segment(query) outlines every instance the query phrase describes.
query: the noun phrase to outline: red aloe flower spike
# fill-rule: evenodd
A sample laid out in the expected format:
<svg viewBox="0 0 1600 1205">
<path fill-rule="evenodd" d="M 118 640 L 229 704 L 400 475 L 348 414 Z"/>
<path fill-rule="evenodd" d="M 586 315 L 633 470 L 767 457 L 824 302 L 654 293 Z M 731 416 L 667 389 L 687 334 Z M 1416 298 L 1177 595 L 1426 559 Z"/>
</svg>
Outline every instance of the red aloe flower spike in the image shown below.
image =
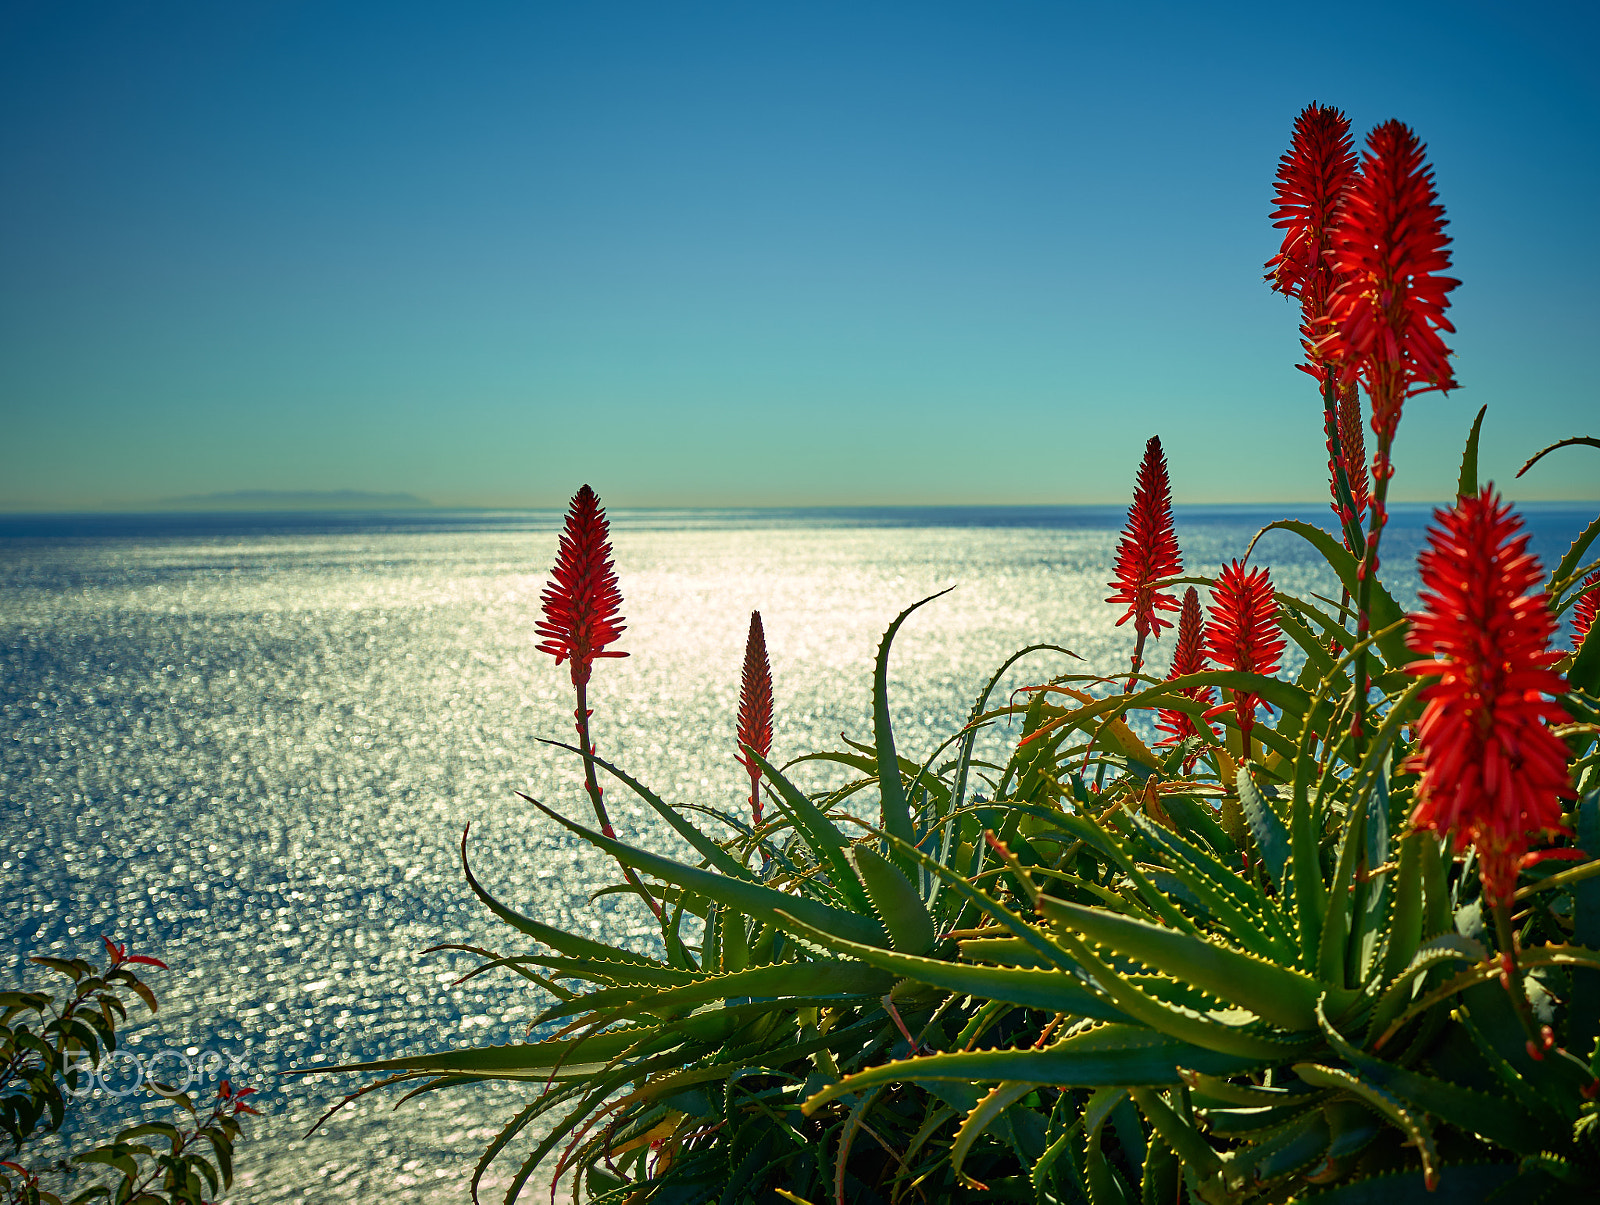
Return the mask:
<svg viewBox="0 0 1600 1205">
<path fill-rule="evenodd" d="M 1351 385 L 1340 388 L 1338 404 L 1338 424 L 1342 465 L 1345 470 L 1354 508 L 1354 523 L 1358 530 L 1371 501 L 1360 403 L 1356 388 Z"/>
<path fill-rule="evenodd" d="M 1269 676 L 1277 672 L 1285 645 L 1277 619 L 1274 591 L 1269 572 L 1263 568 L 1248 571 L 1236 559 L 1224 568 L 1214 587 L 1206 636 L 1206 652 L 1218 668 Z M 1265 704 L 1257 693 L 1235 690 L 1233 700 L 1208 709 L 1203 719 L 1233 709 L 1241 731 L 1243 758 L 1249 759 L 1256 708 Z"/>
<path fill-rule="evenodd" d="M 1410 128 L 1391 120 L 1370 132 L 1361 171 L 1344 199 L 1329 260 L 1339 281 L 1328 303 L 1325 333 L 1316 350 L 1336 369 L 1340 384 L 1364 383 L 1371 405 L 1371 424 L 1376 436 L 1368 528 L 1358 575 L 1357 634 L 1364 637 L 1369 626 L 1371 585 L 1378 569 L 1378 549 L 1386 517 L 1386 497 L 1392 470 L 1390 451 L 1405 400 L 1414 393 L 1456 386 L 1440 332 L 1454 329 L 1446 318 L 1447 294 L 1460 282 L 1440 274 L 1450 267 L 1445 221 L 1422 145 Z M 1361 749 L 1365 742 L 1367 651 L 1363 646 L 1354 657 L 1355 704 L 1351 727 Z"/>
<path fill-rule="evenodd" d="M 1327 304 L 1326 332 L 1316 345 L 1319 354 L 1338 365 L 1341 382 L 1363 381 L 1372 403 L 1372 427 L 1379 436 L 1380 454 L 1392 440 L 1405 399 L 1418 391 L 1455 388 L 1446 347 L 1438 332 L 1455 330 L 1445 316 L 1446 294 L 1460 283 L 1440 274 L 1451 266 L 1442 207 L 1438 202 L 1431 168 L 1424 162 L 1424 147 L 1409 127 L 1391 120 L 1370 132 L 1360 173 L 1346 194 L 1334 235 L 1330 263 L 1339 280 Z"/>
<path fill-rule="evenodd" d="M 542 596 L 543 618 L 536 626 L 536 633 L 544 639 L 535 647 L 556 657 L 557 664 L 570 659 L 571 678 L 576 687 L 588 682 L 592 660 L 598 657 L 626 657 L 626 652 L 605 650 L 624 630 L 618 610 L 621 596 L 611 557 L 607 519 L 593 490 L 585 484 L 571 500 L 556 562 Z"/>
<path fill-rule="evenodd" d="M 1128 604 L 1128 610 L 1117 622 L 1117 627 L 1133 618 L 1137 637 L 1131 673 L 1139 673 L 1145 639 L 1153 632 L 1159 640 L 1160 628 L 1173 626 L 1157 612 L 1179 610 L 1178 601 L 1154 587 L 1155 582 L 1182 572 L 1182 558 L 1173 528 L 1168 471 L 1159 437 L 1150 437 L 1137 476 L 1135 493 L 1117 550 L 1113 581 L 1108 584 L 1116 592 L 1105 601 Z M 1127 689 L 1134 689 L 1131 676 Z"/>
<path fill-rule="evenodd" d="M 1600 569 L 1586 577 L 1580 587 L 1582 592 L 1574 605 L 1572 619 L 1574 630 L 1573 648 L 1576 650 L 1581 648 L 1593 625 L 1600 606 Z"/>
<path fill-rule="evenodd" d="M 1457 849 L 1477 846 L 1485 902 L 1501 908 L 1511 904 L 1520 862 L 1533 838 L 1560 833 L 1561 798 L 1573 798 L 1566 745 L 1547 725 L 1571 720 L 1566 711 L 1544 697 L 1565 692 L 1565 683 L 1550 667 L 1561 654 L 1548 648 L 1557 626 L 1544 594 L 1531 592 L 1543 575 L 1519 519 L 1488 485 L 1479 496 L 1461 499 L 1453 510 L 1437 510 L 1427 546 L 1419 556 L 1422 611 L 1412 616 L 1407 646 L 1426 658 L 1406 666 L 1407 673 L 1439 676 L 1421 695 L 1427 706 L 1416 727 L 1418 751 L 1401 769 L 1421 774 L 1412 821 L 1415 828 L 1454 833 Z"/>
<path fill-rule="evenodd" d="M 1177 634 L 1177 643 L 1167 681 L 1209 669 L 1205 653 L 1205 627 L 1196 589 L 1190 586 L 1184 596 Z M 1157 727 L 1167 734 L 1157 745 L 1175 744 L 1201 731 L 1201 726 L 1190 712 L 1173 708 L 1159 708 Z M 1209 707 L 1215 702 L 1215 690 L 1212 686 L 1188 687 L 1182 691 L 1184 696 Z M 1210 725 L 1205 724 L 1206 733 L 1215 735 Z"/>
<path fill-rule="evenodd" d="M 743 667 L 737 733 L 740 750 L 738 760 L 748 771 L 751 782 L 750 804 L 754 826 L 762 823 L 762 806 L 759 793 L 761 774 L 759 766 L 743 752 L 746 746 L 765 758 L 769 755 L 772 738 L 773 710 L 772 683 L 760 611 L 752 611 Z"/>
<path fill-rule="evenodd" d="M 558 665 L 568 659 L 576 696 L 575 723 L 584 762 L 586 789 L 602 834 L 609 838 L 615 837 L 595 771 L 595 748 L 590 733 L 587 687 L 594 658 L 627 656 L 627 652 L 607 650 L 605 646 L 617 639 L 624 630 L 619 612 L 621 595 L 612 560 L 607 518 L 594 491 L 586 484 L 572 497 L 559 543 L 557 561 L 542 595 L 543 617 L 536 625 L 536 633 L 544 639 L 535 647 L 554 656 Z M 623 876 L 660 920 L 661 906 L 630 867 L 622 865 Z"/>
<path fill-rule="evenodd" d="M 1266 263 L 1267 279 L 1275 290 L 1299 299 L 1302 305 L 1302 339 L 1307 362 L 1299 367 L 1322 381 L 1327 373 L 1316 347 L 1328 301 L 1339 280 L 1327 254 L 1345 196 L 1357 172 L 1348 119 L 1339 109 L 1312 103 L 1296 119 L 1290 150 L 1280 159 L 1275 196 L 1274 226 L 1285 231 L 1279 253 Z"/>
</svg>

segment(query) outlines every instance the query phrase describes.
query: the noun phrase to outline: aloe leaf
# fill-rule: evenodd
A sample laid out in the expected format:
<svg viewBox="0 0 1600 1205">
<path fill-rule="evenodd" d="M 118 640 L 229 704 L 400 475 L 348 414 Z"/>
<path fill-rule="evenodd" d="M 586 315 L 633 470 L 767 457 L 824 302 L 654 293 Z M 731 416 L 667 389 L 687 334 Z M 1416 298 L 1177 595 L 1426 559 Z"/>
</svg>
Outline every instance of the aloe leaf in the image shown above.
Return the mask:
<svg viewBox="0 0 1600 1205">
<path fill-rule="evenodd" d="M 828 1101 L 880 1084 L 897 1082 L 970 1081 L 993 1082 L 1015 1078 L 1062 1087 L 1113 1087 L 1179 1084 L 1178 1067 L 1197 1067 L 1219 1076 L 1243 1074 L 1262 1066 L 1262 1060 L 1204 1049 L 1135 1025 L 1105 1024 L 1080 1032 L 1044 1048 L 950 1052 L 891 1062 L 856 1073 L 822 1089 L 801 1105 L 809 1116 Z"/>
<path fill-rule="evenodd" d="M 1600 622 L 1592 626 L 1566 674 L 1567 681 L 1572 689 L 1579 690 L 1591 695 L 1600 695 Z"/>
<path fill-rule="evenodd" d="M 950 592 L 953 586 L 917 602 L 900 613 L 885 633 L 877 653 L 874 675 L 874 734 L 879 771 L 883 826 L 889 833 L 910 845 L 916 842 L 895 748 L 888 698 L 888 661 L 893 639 L 902 624 L 916 609 Z M 904 870 L 911 872 L 913 868 L 907 865 Z"/>
<path fill-rule="evenodd" d="M 675 809 L 646 787 L 625 772 L 596 755 L 591 760 L 624 783 L 658 813 L 681 836 L 712 865 L 725 874 L 754 881 L 754 877 L 749 870 L 714 841 L 682 817 Z M 545 740 L 541 742 L 581 755 L 581 750 L 559 741 Z"/>
<path fill-rule="evenodd" d="M 868 913 L 871 903 L 858 881 L 848 857 L 849 841 L 823 812 L 759 752 L 747 748 L 746 752 L 776 789 L 778 805 L 784 810 L 818 858 L 828 866 L 830 882 L 858 913 Z"/>
<path fill-rule="evenodd" d="M 1134 976 L 1122 974 L 1096 954 L 1089 944 L 1067 933 L 1059 934 L 1060 944 L 1075 958 L 1100 991 L 1129 1017 L 1160 1033 L 1182 1041 L 1232 1055 L 1278 1060 L 1305 1052 L 1307 1044 L 1299 1035 L 1273 1036 L 1262 1032 L 1256 1022 L 1256 1015 L 1242 1009 L 1231 1010 L 1234 1016 L 1225 1012 L 1203 1011 L 1170 1001 L 1143 988 Z"/>
<path fill-rule="evenodd" d="M 899 868 L 866 845 L 855 845 L 850 852 L 855 869 L 889 938 L 894 951 L 922 955 L 932 948 L 937 938 L 935 926 L 920 894 Z"/>
<path fill-rule="evenodd" d="M 1316 1001 L 1322 987 L 1302 973 L 1194 935 L 1044 896 L 1038 906 L 1047 917 L 1126 957 L 1133 958 L 1223 1000 L 1239 1005 L 1273 1024 L 1292 1032 L 1316 1029 Z"/>
<path fill-rule="evenodd" d="M 1431 1127 L 1422 1111 L 1409 1105 L 1384 1087 L 1370 1082 L 1348 1071 L 1312 1063 L 1298 1063 L 1292 1069 L 1302 1080 L 1314 1086 L 1341 1089 L 1356 1097 L 1379 1113 L 1403 1132 L 1420 1157 L 1425 1177 L 1430 1183 L 1438 1178 L 1439 1158 Z"/>
<path fill-rule="evenodd" d="M 964 1118 L 952 1141 L 948 1158 L 951 1170 L 961 1184 L 973 1184 L 962 1172 L 963 1164 L 973 1145 L 1004 1113 L 1009 1107 L 1025 1097 L 1039 1085 L 1027 1081 L 1003 1081 L 990 1090 Z"/>
<path fill-rule="evenodd" d="M 1001 967 L 947 961 L 896 952 L 849 941 L 789 917 L 787 923 L 815 944 L 857 958 L 862 962 L 930 986 L 977 997 L 1044 1010 L 1104 1020 L 1125 1020 L 1127 1015 L 1082 986 L 1071 974 L 1060 969 Z"/>
<path fill-rule="evenodd" d="M 1393 1205 L 1397 1202 L 1424 1202 L 1428 1205 L 1484 1205 L 1498 1196 L 1497 1191 L 1518 1176 L 1518 1165 L 1505 1163 L 1451 1164 L 1442 1168 L 1431 1178 L 1422 1172 L 1385 1173 L 1354 1180 L 1339 1186 L 1305 1194 L 1296 1199 L 1304 1205 Z M 1531 1198 L 1519 1196 L 1508 1200 L 1525 1200 Z"/>
<path fill-rule="evenodd" d="M 1181 912 L 1165 893 L 1157 889 L 1118 841 L 1088 814 L 1076 815 L 1062 813 L 1052 819 L 1065 830 L 1084 840 L 1112 858 L 1133 883 L 1140 896 L 1163 921 L 1181 933 L 1193 935 L 1199 933 L 1192 921 Z"/>
<path fill-rule="evenodd" d="M 1249 827 L 1265 866 L 1280 891 L 1284 888 L 1284 878 L 1290 855 L 1289 833 L 1281 818 L 1260 793 L 1247 763 L 1240 764 L 1236 778 L 1237 792 Z"/>
<path fill-rule="evenodd" d="M 1179 880 L 1242 948 L 1273 961 L 1293 961 L 1296 954 L 1292 937 L 1286 930 L 1275 905 L 1250 882 L 1232 871 L 1208 851 L 1179 834 L 1140 815 L 1131 818 L 1137 830 L 1160 852 L 1169 873 Z"/>
<path fill-rule="evenodd" d="M 1268 525 L 1252 540 L 1250 548 L 1268 531 L 1279 529 L 1293 532 L 1311 543 L 1330 565 L 1353 598 L 1358 594 L 1357 570 L 1360 562 L 1333 535 L 1318 527 L 1298 520 L 1279 520 Z M 1371 584 L 1370 619 L 1371 630 L 1379 631 L 1405 619 L 1404 613 L 1382 583 L 1374 580 Z M 1401 667 L 1414 658 L 1405 645 L 1404 625 L 1376 642 L 1385 662 L 1392 667 Z"/>
<path fill-rule="evenodd" d="M 635 988 L 604 989 L 550 1008 L 535 1019 L 536 1025 L 565 1016 L 605 1013 L 616 1008 L 615 1016 L 629 1015 L 643 1018 L 652 1013 L 669 1012 L 713 1001 L 755 998 L 792 1008 L 801 997 L 809 1003 L 834 997 L 857 996 L 880 996 L 893 986 L 893 975 L 865 964 L 825 961 L 769 965 L 707 978 L 693 983 L 654 992 L 641 992 Z"/>
<path fill-rule="evenodd" d="M 574 957 L 626 962 L 658 966 L 662 965 L 656 960 L 563 931 L 523 915 L 500 903 L 483 888 L 471 871 L 466 852 L 470 825 L 463 829 L 461 851 L 463 871 L 470 889 L 495 915 L 517 930 L 564 954 Z"/>
<path fill-rule="evenodd" d="M 1283 1126 L 1277 1131 L 1235 1154 L 1229 1165 L 1230 1176 L 1248 1181 L 1259 1186 L 1307 1172 L 1314 1164 L 1325 1160 L 1330 1145 L 1331 1133 L 1327 1119 L 1320 1110 Z"/>
<path fill-rule="evenodd" d="M 1210 1180 L 1222 1170 L 1222 1161 L 1210 1145 L 1191 1124 L 1177 1114 L 1158 1092 L 1148 1087 L 1134 1087 L 1131 1092 L 1132 1098 L 1153 1128 L 1186 1165 L 1206 1180 Z"/>
<path fill-rule="evenodd" d="M 1567 1046 L 1584 1053 L 1594 1050 L 1596 1037 L 1600 1032 L 1600 970 L 1575 970 L 1572 975 L 1572 1003 L 1568 1013 Z M 1600 878 L 1587 878 L 1568 887 L 1573 903 L 1573 939 L 1578 945 L 1600 950 Z M 1588 791 L 1576 805 L 1575 843 L 1596 858 L 1600 858 L 1600 789 Z"/>
<path fill-rule="evenodd" d="M 876 944 L 885 940 L 883 929 L 869 917 L 836 908 L 802 896 L 787 894 L 762 885 L 688 866 L 610 838 L 567 819 L 536 801 L 529 800 L 552 819 L 625 864 L 761 919 L 775 922 L 780 912 L 800 918 L 815 926 L 866 944 Z"/>
<path fill-rule="evenodd" d="M 1386 927 L 1388 936 L 1383 969 L 1384 980 L 1391 982 L 1404 971 L 1415 955 L 1422 937 L 1423 919 L 1422 842 L 1427 839 L 1422 831 L 1413 831 L 1400 839 L 1398 854 L 1398 867 L 1394 874 L 1391 913 Z"/>
<path fill-rule="evenodd" d="M 1476 498 L 1479 492 L 1478 475 L 1478 450 L 1481 425 L 1488 406 L 1484 404 L 1479 410 L 1472 424 L 1463 453 L 1458 478 L 1457 499 Z"/>
<path fill-rule="evenodd" d="M 1570 578 L 1581 562 L 1585 553 L 1600 535 L 1600 517 L 1596 517 L 1580 534 L 1562 557 L 1547 580 L 1546 587 L 1547 592 L 1557 582 Z"/>
<path fill-rule="evenodd" d="M 1593 437 L 1578 436 L 1564 439 L 1549 445 L 1542 449 L 1529 459 L 1515 475 L 1519 478 L 1550 452 L 1566 447 L 1584 445 L 1600 448 L 1600 439 Z"/>
</svg>

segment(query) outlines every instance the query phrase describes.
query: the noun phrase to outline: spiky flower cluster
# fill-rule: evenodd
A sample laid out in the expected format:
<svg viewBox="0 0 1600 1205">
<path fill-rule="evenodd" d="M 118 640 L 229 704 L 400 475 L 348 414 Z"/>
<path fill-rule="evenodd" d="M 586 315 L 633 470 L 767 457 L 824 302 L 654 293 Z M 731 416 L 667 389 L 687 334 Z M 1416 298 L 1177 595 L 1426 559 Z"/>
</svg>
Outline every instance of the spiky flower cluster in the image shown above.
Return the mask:
<svg viewBox="0 0 1600 1205">
<path fill-rule="evenodd" d="M 1285 231 L 1279 252 L 1265 265 L 1272 288 L 1302 302 L 1302 342 L 1307 357 L 1301 368 L 1321 381 L 1327 372 L 1316 346 L 1328 305 L 1339 279 L 1328 255 L 1346 192 L 1357 174 L 1349 120 L 1339 109 L 1312 103 L 1296 119 L 1290 150 L 1280 159 L 1275 196 L 1274 226 Z"/>
<path fill-rule="evenodd" d="M 1543 593 L 1531 593 L 1543 574 L 1536 558 L 1527 552 L 1528 535 L 1508 506 L 1487 485 L 1478 496 L 1462 498 L 1454 509 L 1436 511 L 1427 546 L 1419 556 L 1422 610 L 1413 616 L 1407 645 L 1426 658 L 1407 666 L 1408 673 L 1438 677 L 1421 695 L 1427 705 L 1417 726 L 1418 753 L 1403 768 L 1421 775 L 1412 822 L 1416 827 L 1454 835 L 1458 850 L 1472 844 L 1478 850 L 1485 900 L 1491 904 L 1510 904 L 1520 863 L 1532 839 L 1559 831 L 1562 798 L 1572 796 L 1566 745 L 1547 725 L 1568 720 L 1567 712 L 1545 697 L 1565 691 L 1563 679 L 1550 668 L 1559 655 L 1548 648 L 1556 626 Z"/>
<path fill-rule="evenodd" d="M 1206 633 L 1206 652 L 1217 668 L 1267 676 L 1277 673 L 1285 644 L 1277 619 L 1274 590 L 1268 570 L 1261 568 L 1247 571 L 1241 561 L 1233 560 L 1224 568 L 1213 589 Z M 1257 707 L 1265 705 L 1259 694 L 1246 690 L 1234 690 L 1232 702 L 1225 702 L 1205 712 L 1205 718 L 1233 709 L 1240 728 L 1244 750 L 1248 756 Z"/>
<path fill-rule="evenodd" d="M 1574 649 L 1581 648 L 1593 626 L 1597 613 L 1600 608 L 1600 569 L 1586 577 L 1581 585 L 1579 598 L 1573 607 Z"/>
<path fill-rule="evenodd" d="M 575 687 L 587 685 L 593 660 L 601 657 L 626 657 L 628 653 L 605 648 L 625 631 L 619 611 L 621 595 L 611 556 L 608 522 L 594 490 L 584 484 L 571 501 L 560 540 L 557 561 L 542 595 L 543 617 L 536 625 L 536 633 L 543 638 L 536 648 L 554 656 L 558 665 L 569 660 L 571 677 Z"/>
<path fill-rule="evenodd" d="M 773 704 L 772 683 L 760 611 L 752 611 L 744 658 L 737 729 L 738 751 L 737 758 L 749 773 L 751 781 L 750 804 L 755 825 L 761 824 L 762 810 L 759 792 L 761 769 L 744 751 L 748 747 L 765 759 L 770 751 L 773 732 Z"/>
<path fill-rule="evenodd" d="M 1392 438 L 1406 397 L 1426 389 L 1452 389 L 1455 384 L 1440 331 L 1454 331 L 1445 314 L 1447 295 L 1460 282 L 1440 274 L 1450 267 L 1443 207 L 1437 202 L 1432 170 L 1424 160 L 1424 147 L 1410 128 L 1393 119 L 1371 131 L 1360 171 L 1344 196 L 1327 261 L 1338 282 L 1327 302 L 1326 333 L 1316 344 L 1317 355 L 1337 366 L 1340 383 L 1363 382 L 1371 399 L 1373 428 L 1385 445 Z"/>
<path fill-rule="evenodd" d="M 1171 621 L 1161 618 L 1158 612 L 1179 610 L 1179 603 L 1170 595 L 1156 588 L 1154 583 L 1182 572 L 1182 558 L 1173 527 L 1168 470 L 1159 437 L 1150 437 L 1138 473 L 1134 497 L 1128 512 L 1126 525 L 1117 547 L 1113 581 L 1108 583 L 1115 593 L 1105 601 L 1127 605 L 1127 612 L 1117 620 L 1117 627 L 1133 618 L 1137 635 L 1141 638 L 1153 633 L 1159 638 L 1160 628 L 1172 626 Z"/>
<path fill-rule="evenodd" d="M 1205 626 L 1196 589 L 1191 586 L 1185 591 L 1177 632 L 1177 644 L 1166 680 L 1170 681 L 1208 669 L 1205 651 Z M 1202 726 L 1190 712 L 1175 708 L 1159 708 L 1157 726 L 1166 735 L 1158 744 L 1174 744 L 1201 732 Z M 1183 688 L 1182 695 L 1209 708 L 1215 701 L 1215 690 L 1211 685 Z M 1211 733 L 1210 725 L 1204 725 L 1205 732 Z"/>
</svg>

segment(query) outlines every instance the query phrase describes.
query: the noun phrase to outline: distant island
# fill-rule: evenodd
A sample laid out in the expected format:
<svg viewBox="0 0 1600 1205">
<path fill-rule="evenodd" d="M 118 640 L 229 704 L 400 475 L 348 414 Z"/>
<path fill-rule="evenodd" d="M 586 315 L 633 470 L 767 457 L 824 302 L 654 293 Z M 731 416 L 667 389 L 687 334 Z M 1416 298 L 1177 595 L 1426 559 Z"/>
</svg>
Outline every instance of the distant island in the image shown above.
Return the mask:
<svg viewBox="0 0 1600 1205">
<path fill-rule="evenodd" d="M 411 493 L 383 493 L 353 490 L 306 491 L 263 490 L 241 490 L 166 498 L 159 503 L 163 508 L 189 510 L 298 511 L 384 511 L 433 509 L 433 503 Z"/>
</svg>

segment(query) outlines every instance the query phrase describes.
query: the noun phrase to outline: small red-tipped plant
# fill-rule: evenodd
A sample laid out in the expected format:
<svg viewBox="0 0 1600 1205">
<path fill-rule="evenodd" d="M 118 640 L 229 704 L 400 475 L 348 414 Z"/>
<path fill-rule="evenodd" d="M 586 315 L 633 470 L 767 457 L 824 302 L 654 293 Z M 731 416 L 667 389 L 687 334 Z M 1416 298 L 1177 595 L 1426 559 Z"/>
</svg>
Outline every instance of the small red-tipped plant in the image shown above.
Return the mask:
<svg viewBox="0 0 1600 1205">
<path fill-rule="evenodd" d="M 1275 290 L 1300 300 L 1302 308 L 1302 339 L 1307 361 L 1299 367 L 1321 381 L 1327 373 L 1316 343 L 1338 276 L 1328 254 L 1346 193 L 1355 178 L 1357 165 L 1348 119 L 1339 109 L 1312 103 L 1296 119 L 1290 150 L 1280 159 L 1275 196 L 1274 226 L 1285 231 L 1280 250 L 1266 265 L 1266 278 Z"/>
<path fill-rule="evenodd" d="M 1276 602 L 1269 572 L 1263 568 L 1248 570 L 1237 559 L 1225 566 L 1214 587 L 1206 633 L 1206 651 L 1216 668 L 1270 676 L 1278 671 L 1285 644 L 1276 616 Z M 1232 709 L 1240 726 L 1243 757 L 1250 757 L 1256 708 L 1265 705 L 1258 693 L 1235 689 L 1231 702 L 1224 702 L 1204 713 L 1206 719 Z"/>
<path fill-rule="evenodd" d="M 1446 317 L 1447 295 L 1460 282 L 1440 274 L 1450 267 L 1443 207 L 1439 204 L 1423 146 L 1409 127 L 1392 120 L 1371 131 L 1360 172 L 1344 196 L 1329 263 L 1339 279 L 1327 306 L 1327 332 L 1317 343 L 1318 354 L 1337 364 L 1344 384 L 1359 380 L 1366 386 L 1372 407 L 1372 425 L 1380 440 L 1380 456 L 1392 439 L 1406 398 L 1419 391 L 1454 388 L 1448 349 L 1438 333 L 1454 331 Z"/>
<path fill-rule="evenodd" d="M 1581 648 L 1593 625 L 1600 606 L 1600 569 L 1586 577 L 1580 587 L 1581 593 L 1573 608 L 1572 620 L 1574 629 L 1573 648 L 1577 649 Z"/>
<path fill-rule="evenodd" d="M 1413 826 L 1454 835 L 1457 848 L 1477 847 L 1485 902 L 1501 908 L 1511 904 L 1519 868 L 1532 840 L 1560 832 L 1561 799 L 1573 797 L 1566 745 L 1548 726 L 1571 718 L 1546 696 L 1565 693 L 1565 681 L 1550 667 L 1561 655 L 1548 647 L 1557 627 L 1544 594 L 1532 592 L 1542 575 L 1518 516 L 1487 485 L 1478 496 L 1462 498 L 1454 509 L 1437 511 L 1427 546 L 1419 556 L 1422 611 L 1412 616 L 1407 646 L 1427 658 L 1406 666 L 1408 673 L 1439 677 L 1421 696 L 1427 705 L 1417 726 L 1418 752 L 1404 768 L 1420 775 Z"/>
<path fill-rule="evenodd" d="M 1178 626 L 1176 647 L 1167 679 L 1172 680 L 1208 669 L 1205 651 L 1205 626 L 1196 589 L 1191 586 L 1185 592 Z M 1200 723 L 1190 712 L 1174 708 L 1160 708 L 1158 712 L 1157 727 L 1167 735 L 1158 743 L 1164 745 L 1177 743 L 1204 730 L 1209 734 L 1214 734 L 1209 725 Z M 1215 702 L 1215 690 L 1212 686 L 1187 687 L 1181 692 L 1185 696 L 1209 708 Z"/>
<path fill-rule="evenodd" d="M 1178 611 L 1179 603 L 1170 595 L 1156 588 L 1154 583 L 1182 572 L 1182 558 L 1173 527 L 1169 475 L 1159 437 L 1149 438 L 1137 477 L 1135 493 L 1117 550 L 1113 581 L 1108 583 L 1115 593 L 1105 601 L 1127 605 L 1128 610 L 1117 622 L 1118 627 L 1133 618 L 1136 632 L 1136 645 L 1132 660 L 1132 674 L 1137 674 L 1141 666 L 1145 639 L 1153 633 L 1159 640 L 1160 628 L 1172 626 L 1171 621 L 1161 618 L 1160 611 Z"/>
<path fill-rule="evenodd" d="M 744 658 L 737 732 L 739 749 L 738 760 L 748 771 L 751 782 L 750 806 L 754 825 L 759 826 L 762 820 L 760 793 L 761 770 L 755 761 L 746 754 L 747 747 L 765 759 L 771 750 L 773 710 L 772 683 L 760 611 L 752 611 Z"/>
<path fill-rule="evenodd" d="M 560 540 L 557 561 L 542 595 L 543 617 L 536 626 L 536 633 L 544 639 L 536 647 L 556 657 L 557 665 L 569 660 L 573 685 L 582 686 L 588 682 L 594 658 L 628 656 L 627 652 L 606 649 L 625 630 L 619 612 L 621 595 L 612 560 L 607 518 L 594 491 L 586 484 L 572 498 Z"/>
</svg>

